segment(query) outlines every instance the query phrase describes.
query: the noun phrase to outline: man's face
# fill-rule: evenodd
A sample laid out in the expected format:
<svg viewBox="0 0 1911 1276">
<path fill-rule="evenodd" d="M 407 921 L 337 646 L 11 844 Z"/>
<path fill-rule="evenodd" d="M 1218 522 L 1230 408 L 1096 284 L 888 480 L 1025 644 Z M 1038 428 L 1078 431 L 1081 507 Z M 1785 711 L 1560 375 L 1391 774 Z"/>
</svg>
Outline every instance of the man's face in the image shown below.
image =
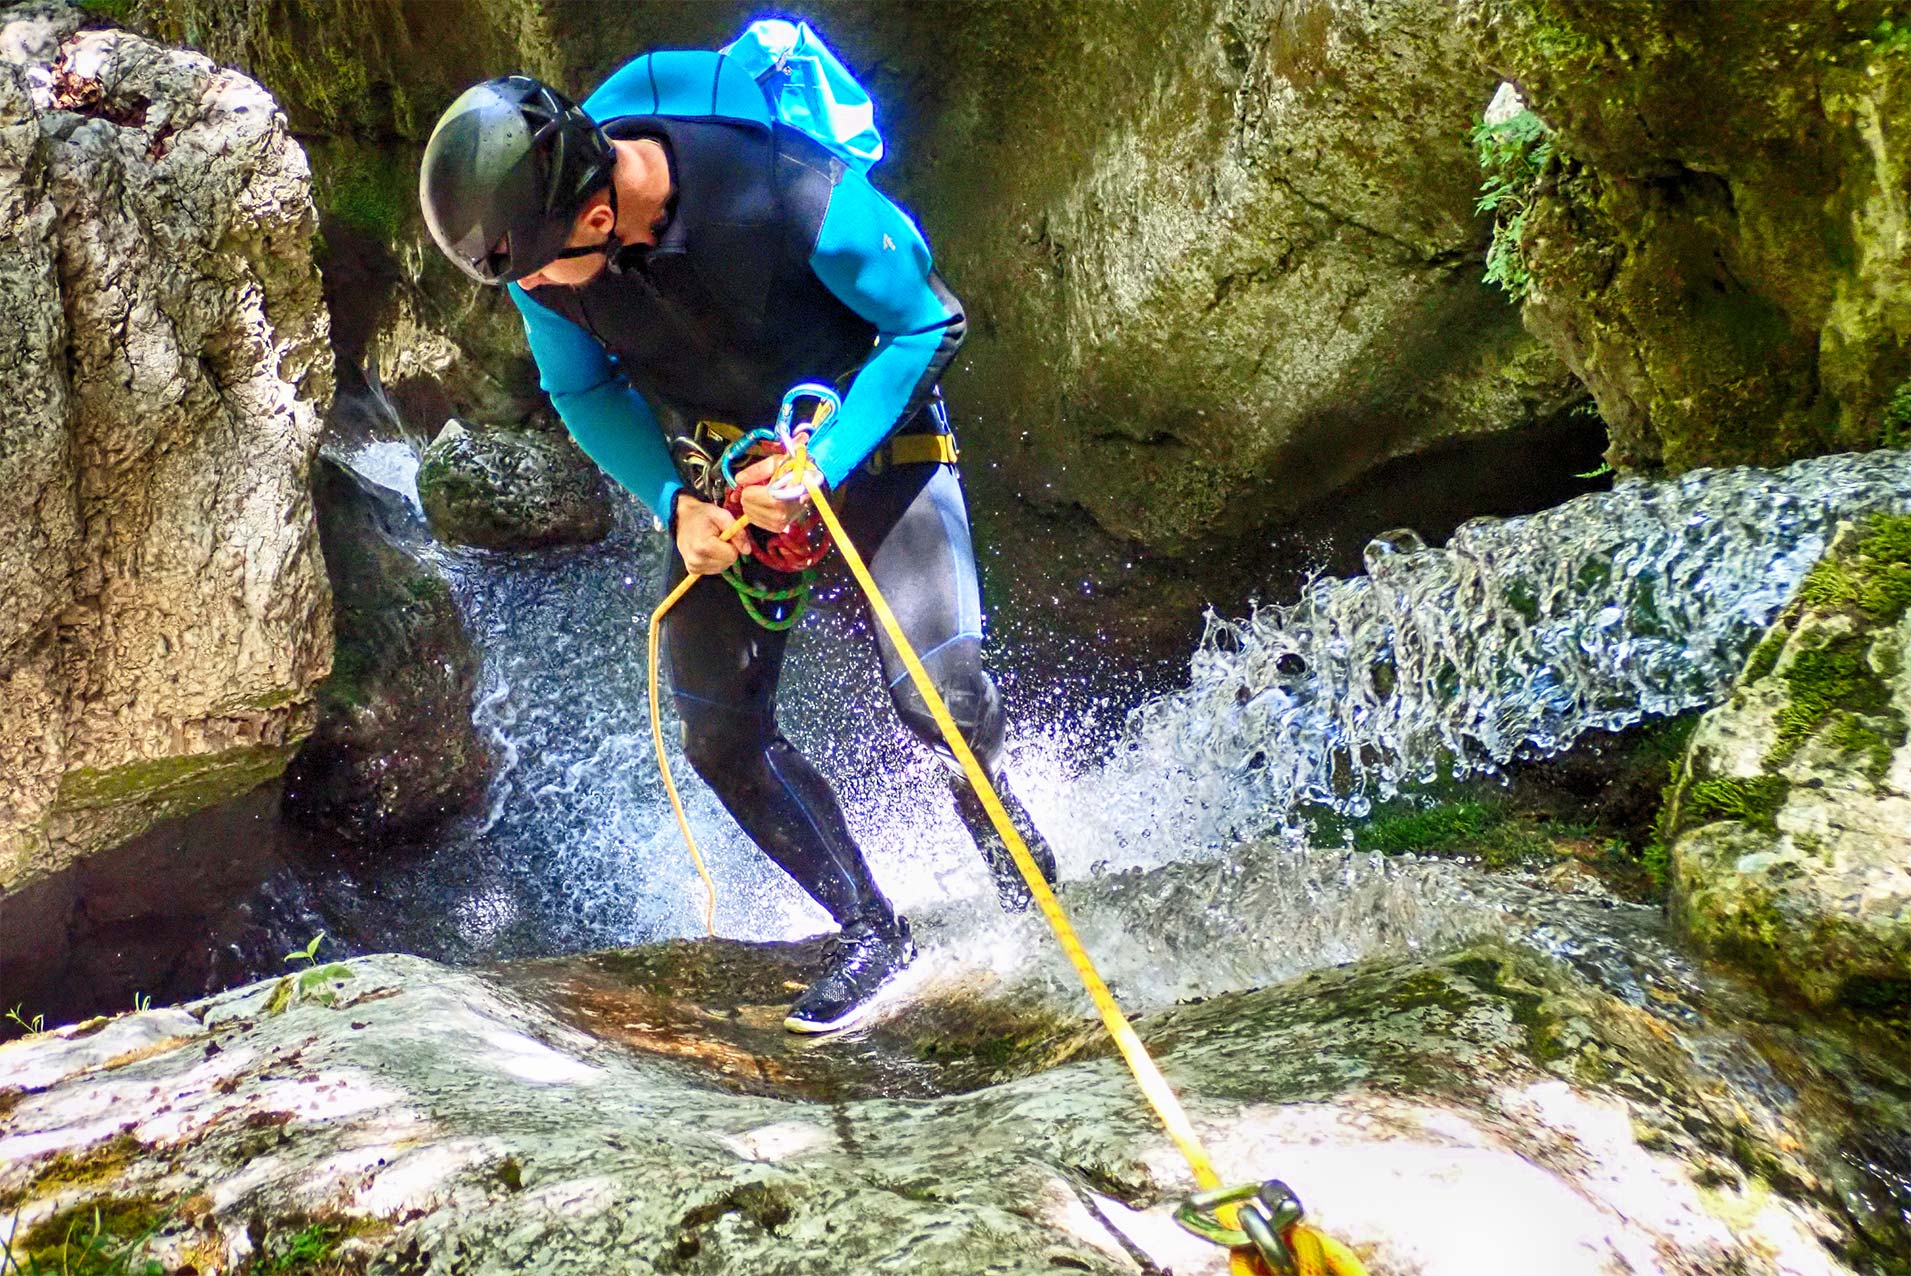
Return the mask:
<svg viewBox="0 0 1911 1276">
<path fill-rule="evenodd" d="M 606 256 L 600 252 L 583 256 L 553 260 L 541 269 L 518 279 L 519 286 L 528 290 L 550 284 L 573 287 L 588 283 L 606 267 Z M 593 196 L 573 226 L 567 247 L 593 247 L 603 244 L 613 225 L 613 218 L 606 196 L 601 192 Z"/>
</svg>

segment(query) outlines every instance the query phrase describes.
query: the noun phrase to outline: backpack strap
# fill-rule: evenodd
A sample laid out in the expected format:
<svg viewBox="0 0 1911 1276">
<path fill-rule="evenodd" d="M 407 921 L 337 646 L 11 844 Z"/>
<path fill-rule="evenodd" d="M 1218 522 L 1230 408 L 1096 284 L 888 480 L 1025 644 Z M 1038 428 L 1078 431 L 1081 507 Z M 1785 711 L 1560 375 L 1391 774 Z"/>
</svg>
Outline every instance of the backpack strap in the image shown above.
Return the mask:
<svg viewBox="0 0 1911 1276">
<path fill-rule="evenodd" d="M 662 115 L 690 118 L 717 117 L 742 120 L 769 127 L 773 117 L 763 90 L 737 59 L 707 50 L 672 50 L 637 57 L 614 73 L 582 105 L 587 114 L 599 121 L 626 115 Z"/>
</svg>

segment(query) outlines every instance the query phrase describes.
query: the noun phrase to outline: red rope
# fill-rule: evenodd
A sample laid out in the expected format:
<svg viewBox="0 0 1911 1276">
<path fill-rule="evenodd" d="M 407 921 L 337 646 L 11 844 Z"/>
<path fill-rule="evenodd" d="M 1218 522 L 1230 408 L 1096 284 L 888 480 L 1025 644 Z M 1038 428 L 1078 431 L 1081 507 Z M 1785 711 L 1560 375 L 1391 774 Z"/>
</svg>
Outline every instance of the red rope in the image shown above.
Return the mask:
<svg viewBox="0 0 1911 1276">
<path fill-rule="evenodd" d="M 784 531 L 772 534 L 753 526 L 749 530 L 757 560 L 773 570 L 793 575 L 818 564 L 830 551 L 832 544 L 828 530 L 813 508 L 808 508 Z M 731 488 L 724 498 L 724 507 L 734 517 L 742 517 L 741 494 L 744 488 L 766 484 L 770 479 L 765 478 Z M 783 454 L 780 444 L 759 444 L 768 451 L 762 454 Z"/>
</svg>

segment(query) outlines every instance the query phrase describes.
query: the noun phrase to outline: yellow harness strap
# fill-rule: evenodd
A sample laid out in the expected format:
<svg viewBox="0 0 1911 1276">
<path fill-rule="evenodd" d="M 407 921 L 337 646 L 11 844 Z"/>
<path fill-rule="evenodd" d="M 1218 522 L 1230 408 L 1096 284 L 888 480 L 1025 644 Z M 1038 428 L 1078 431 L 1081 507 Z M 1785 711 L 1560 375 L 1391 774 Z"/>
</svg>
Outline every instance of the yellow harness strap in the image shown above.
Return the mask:
<svg viewBox="0 0 1911 1276">
<path fill-rule="evenodd" d="M 952 464 L 959 460 L 959 450 L 952 433 L 913 433 L 893 436 L 874 450 L 864 464 L 876 472 L 891 465 L 925 464 L 931 463 Z M 742 437 L 745 431 L 734 424 L 710 419 L 700 419 L 697 426 L 726 445 Z"/>
</svg>

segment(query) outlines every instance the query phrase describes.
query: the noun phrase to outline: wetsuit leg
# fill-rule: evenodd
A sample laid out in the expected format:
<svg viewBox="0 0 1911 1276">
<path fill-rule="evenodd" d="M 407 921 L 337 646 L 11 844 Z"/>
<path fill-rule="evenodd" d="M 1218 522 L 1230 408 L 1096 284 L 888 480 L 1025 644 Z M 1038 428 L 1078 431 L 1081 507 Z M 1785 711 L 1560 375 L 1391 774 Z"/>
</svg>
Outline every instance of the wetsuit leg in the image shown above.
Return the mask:
<svg viewBox="0 0 1911 1276">
<path fill-rule="evenodd" d="M 916 464 L 895 467 L 873 474 L 861 470 L 842 487 L 840 513 L 845 530 L 864 555 L 876 581 L 970 747 L 996 786 L 1000 799 L 1050 884 L 1057 880 L 1053 854 L 1002 777 L 1005 717 L 999 691 L 982 664 L 980 595 L 965 501 L 955 464 Z M 950 767 L 957 813 L 975 839 L 1006 907 L 1023 908 L 1030 901 L 1027 889 L 981 803 L 963 774 L 894 646 L 880 626 L 873 626 L 888 687 L 900 718 Z M 933 405 L 911 424 L 925 426 Z"/>
<path fill-rule="evenodd" d="M 838 800 L 825 780 L 782 734 L 776 723 L 774 699 L 784 660 L 786 633 L 768 631 L 749 619 L 732 587 L 718 578 L 694 586 L 664 619 L 663 660 L 683 725 L 685 755 L 752 840 L 843 925 L 861 917 L 889 927 L 895 913 L 878 888 L 864 856 L 847 829 Z M 682 559 L 673 553 L 668 589 L 685 574 Z"/>
<path fill-rule="evenodd" d="M 976 756 L 993 778 L 1000 769 L 1005 723 L 999 692 L 981 663 L 981 606 L 966 507 L 956 467 L 950 463 L 895 466 L 874 475 L 860 470 L 843 487 L 839 510 L 847 533 L 863 554 L 878 585 Z M 894 645 L 880 626 L 872 625 L 891 697 L 903 722 L 954 769 L 957 765 Z"/>
</svg>

